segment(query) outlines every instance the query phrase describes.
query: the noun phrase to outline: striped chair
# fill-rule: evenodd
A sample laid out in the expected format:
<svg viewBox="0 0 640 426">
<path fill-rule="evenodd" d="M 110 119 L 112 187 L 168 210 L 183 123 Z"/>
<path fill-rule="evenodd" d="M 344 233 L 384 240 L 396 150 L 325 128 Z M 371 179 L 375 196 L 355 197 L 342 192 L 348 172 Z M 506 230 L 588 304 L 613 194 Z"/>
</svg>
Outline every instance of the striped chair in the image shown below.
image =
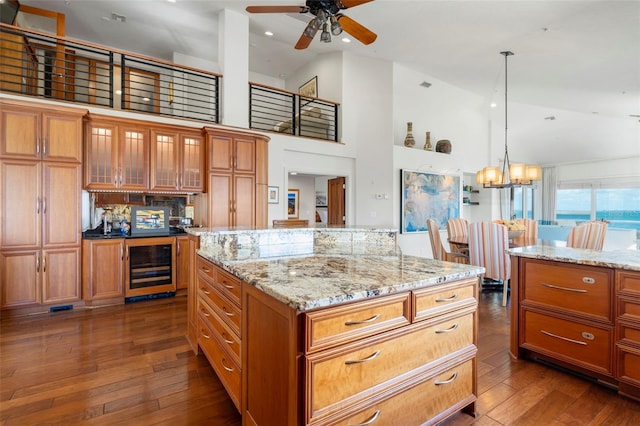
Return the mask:
<svg viewBox="0 0 640 426">
<path fill-rule="evenodd" d="M 461 253 L 447 252 L 442 242 L 437 224 L 433 219 L 428 219 L 427 224 L 433 256 L 437 260 L 469 264 L 469 257 Z"/>
<path fill-rule="evenodd" d="M 516 219 L 515 222 L 524 225 L 525 232 L 520 236 L 513 239 L 513 245 L 521 247 L 531 245 L 536 245 L 538 237 L 538 221 L 526 218 L 522 218 L 520 219 Z"/>
<path fill-rule="evenodd" d="M 460 237 L 466 237 L 468 233 L 468 222 L 466 219 L 458 218 L 453 218 L 448 220 L 447 221 L 446 226 L 449 240 L 453 238 Z M 453 243 L 450 241 L 449 244 L 451 251 L 454 252 L 462 253 L 468 256 L 469 252 L 467 246 L 463 246 Z"/>
<path fill-rule="evenodd" d="M 576 226 L 571 229 L 567 238 L 567 247 L 587 249 L 598 250 L 602 250 L 607 229 L 608 223 L 604 221 L 591 221 Z"/>
<path fill-rule="evenodd" d="M 509 247 L 508 240 L 508 230 L 506 226 L 499 224 L 488 222 L 479 222 L 469 224 L 469 260 L 472 265 L 483 266 L 486 270 L 483 278 L 488 278 L 502 281 L 503 285 L 503 297 L 502 306 L 506 306 L 511 268 L 510 258 L 506 251 Z"/>
</svg>

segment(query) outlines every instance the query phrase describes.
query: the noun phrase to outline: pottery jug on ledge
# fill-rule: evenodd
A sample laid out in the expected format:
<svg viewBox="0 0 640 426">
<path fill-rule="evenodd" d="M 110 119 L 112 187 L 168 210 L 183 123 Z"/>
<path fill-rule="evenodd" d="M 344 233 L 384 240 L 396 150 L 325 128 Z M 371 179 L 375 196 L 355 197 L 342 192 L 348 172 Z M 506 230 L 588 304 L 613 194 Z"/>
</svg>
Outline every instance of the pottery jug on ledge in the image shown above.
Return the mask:
<svg viewBox="0 0 640 426">
<path fill-rule="evenodd" d="M 452 149 L 451 141 L 447 140 L 439 140 L 436 145 L 436 152 L 444 153 L 446 154 L 450 154 Z"/>
<path fill-rule="evenodd" d="M 404 141 L 404 145 L 408 147 L 414 147 L 415 145 L 415 141 L 412 132 L 412 122 L 407 122 L 407 134 Z"/>
<path fill-rule="evenodd" d="M 432 150 L 432 146 L 430 140 L 430 132 L 426 132 L 426 139 L 425 144 L 423 148 L 425 150 L 430 151 Z"/>
</svg>

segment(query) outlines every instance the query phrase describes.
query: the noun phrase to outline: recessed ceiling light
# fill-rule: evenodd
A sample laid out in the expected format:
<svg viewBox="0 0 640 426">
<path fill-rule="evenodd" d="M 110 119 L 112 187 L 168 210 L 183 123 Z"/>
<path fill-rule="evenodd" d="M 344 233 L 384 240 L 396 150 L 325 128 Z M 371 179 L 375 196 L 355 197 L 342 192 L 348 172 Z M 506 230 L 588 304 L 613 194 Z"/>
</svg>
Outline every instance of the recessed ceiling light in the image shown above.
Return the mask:
<svg viewBox="0 0 640 426">
<path fill-rule="evenodd" d="M 267 36 L 272 36 L 274 35 L 273 32 L 269 31 L 265 31 L 264 34 Z"/>
<path fill-rule="evenodd" d="M 290 172 L 290 175 L 297 175 L 297 172 Z"/>
<path fill-rule="evenodd" d="M 352 41 L 349 38 L 345 37 L 340 40 L 345 43 L 349 43 Z"/>
<path fill-rule="evenodd" d="M 166 0 L 171 3 L 176 3 L 177 0 Z"/>
<path fill-rule="evenodd" d="M 493 101 L 490 105 L 491 108 L 496 108 L 497 106 L 498 105 L 494 102 Z"/>
</svg>

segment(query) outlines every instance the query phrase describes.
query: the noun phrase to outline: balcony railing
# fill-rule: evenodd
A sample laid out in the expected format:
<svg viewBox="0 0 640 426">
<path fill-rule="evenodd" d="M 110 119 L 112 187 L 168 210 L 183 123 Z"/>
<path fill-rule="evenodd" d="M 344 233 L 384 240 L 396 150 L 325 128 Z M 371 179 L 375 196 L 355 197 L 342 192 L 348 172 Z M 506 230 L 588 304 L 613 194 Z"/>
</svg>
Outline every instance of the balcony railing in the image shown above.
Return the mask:
<svg viewBox="0 0 640 426">
<path fill-rule="evenodd" d="M 250 83 L 250 110 L 249 125 L 251 129 L 283 133 L 333 141 L 338 142 L 338 104 L 316 98 L 306 97 L 288 91 L 254 83 Z"/>
<path fill-rule="evenodd" d="M 113 50 L 81 42 L 2 24 L 0 28 L 0 91 L 132 111 L 200 120 L 218 123 L 220 115 L 219 94 L 220 75 L 141 56 Z"/>
</svg>

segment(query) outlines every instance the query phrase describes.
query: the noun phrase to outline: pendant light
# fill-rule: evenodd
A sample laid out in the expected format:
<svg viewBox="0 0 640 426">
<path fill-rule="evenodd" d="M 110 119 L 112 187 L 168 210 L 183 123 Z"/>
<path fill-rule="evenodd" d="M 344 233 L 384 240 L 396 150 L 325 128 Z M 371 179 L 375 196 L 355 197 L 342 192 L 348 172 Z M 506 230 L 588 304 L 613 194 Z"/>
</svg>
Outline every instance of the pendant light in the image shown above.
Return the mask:
<svg viewBox="0 0 640 426">
<path fill-rule="evenodd" d="M 541 180 L 542 174 L 540 165 L 529 165 L 522 163 L 517 163 L 511 164 L 508 157 L 507 132 L 508 128 L 507 121 L 508 116 L 507 109 L 507 65 L 508 57 L 515 54 L 510 51 L 504 51 L 499 53 L 505 57 L 505 134 L 505 147 L 504 160 L 501 171 L 499 167 L 486 167 L 476 173 L 476 182 L 486 188 L 507 188 L 530 185 L 535 181 Z"/>
</svg>

